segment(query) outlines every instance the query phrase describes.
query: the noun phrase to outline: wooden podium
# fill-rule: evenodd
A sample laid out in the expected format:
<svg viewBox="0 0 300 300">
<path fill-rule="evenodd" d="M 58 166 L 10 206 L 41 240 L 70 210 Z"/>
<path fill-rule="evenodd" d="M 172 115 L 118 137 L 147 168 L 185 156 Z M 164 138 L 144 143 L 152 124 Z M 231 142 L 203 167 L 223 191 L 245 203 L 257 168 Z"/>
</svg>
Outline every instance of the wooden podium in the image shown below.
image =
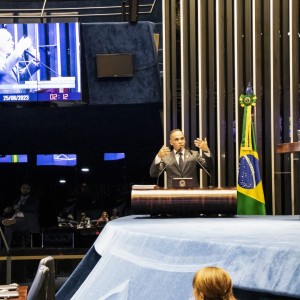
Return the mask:
<svg viewBox="0 0 300 300">
<path fill-rule="evenodd" d="M 198 215 L 202 214 L 209 215 L 221 214 L 230 215 L 235 215 L 237 210 L 237 193 L 236 188 L 220 188 L 198 189 L 165 189 L 154 186 L 134 186 L 132 187 L 131 200 L 132 214 L 169 215 L 183 216 L 186 215 Z"/>
<path fill-rule="evenodd" d="M 294 171 L 293 172 L 294 168 L 291 164 L 291 174 L 290 172 L 291 180 L 291 207 L 290 209 L 292 214 L 298 213 L 300 208 L 299 187 L 298 183 L 300 178 L 299 173 L 299 164 L 297 170 L 298 171 Z M 276 152 L 279 154 L 290 154 L 300 152 L 300 142 L 293 142 L 291 143 L 287 143 L 277 144 L 277 147 Z"/>
</svg>

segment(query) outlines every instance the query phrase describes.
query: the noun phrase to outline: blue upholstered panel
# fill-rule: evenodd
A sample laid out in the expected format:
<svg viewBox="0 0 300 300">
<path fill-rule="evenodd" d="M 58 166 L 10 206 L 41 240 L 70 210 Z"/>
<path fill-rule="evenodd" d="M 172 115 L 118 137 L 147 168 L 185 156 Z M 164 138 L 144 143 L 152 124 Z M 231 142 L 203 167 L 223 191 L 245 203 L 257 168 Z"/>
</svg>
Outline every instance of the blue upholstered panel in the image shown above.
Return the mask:
<svg viewBox="0 0 300 300">
<path fill-rule="evenodd" d="M 132 24 L 123 22 L 115 23 L 101 23 L 83 24 L 82 29 L 84 41 L 87 70 L 90 104 L 122 104 L 162 102 L 161 83 L 153 35 L 154 23 L 148 22 L 140 22 L 136 24 Z M 134 76 L 130 78 L 97 78 L 96 65 L 96 54 L 112 54 L 115 53 L 133 53 L 133 58 Z"/>
</svg>

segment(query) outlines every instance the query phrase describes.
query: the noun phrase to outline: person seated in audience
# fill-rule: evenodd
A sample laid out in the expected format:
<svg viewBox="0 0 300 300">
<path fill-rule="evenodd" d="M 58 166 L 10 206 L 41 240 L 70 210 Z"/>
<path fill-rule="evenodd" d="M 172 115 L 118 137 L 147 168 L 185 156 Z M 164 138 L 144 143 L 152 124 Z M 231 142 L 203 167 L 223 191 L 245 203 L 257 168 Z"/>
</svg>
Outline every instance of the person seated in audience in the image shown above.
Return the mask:
<svg viewBox="0 0 300 300">
<path fill-rule="evenodd" d="M 115 207 L 112 211 L 112 216 L 111 214 L 110 220 L 114 220 L 120 217 L 118 215 L 118 211 Z"/>
<path fill-rule="evenodd" d="M 87 228 L 91 227 L 91 219 L 86 215 L 87 214 L 83 212 L 84 213 L 81 213 L 80 221 L 79 222 L 79 226 L 77 227 L 82 228 Z"/>
<path fill-rule="evenodd" d="M 96 225 L 97 226 L 102 223 L 107 223 L 109 221 L 109 217 L 107 212 L 105 211 L 103 211 L 100 218 L 97 220 Z"/>
<path fill-rule="evenodd" d="M 193 292 L 195 300 L 237 300 L 233 294 L 232 280 L 228 272 L 221 268 L 217 267 L 209 266 L 211 267 L 205 267 L 197 271 L 193 279 Z"/>
<path fill-rule="evenodd" d="M 4 234 L 8 245 L 10 248 L 14 232 L 40 233 L 39 220 L 39 200 L 31 194 L 31 187 L 28 183 L 23 183 L 20 188 L 21 194 L 12 204 L 12 206 L 4 209 L 2 224 L 5 228 Z"/>
<path fill-rule="evenodd" d="M 79 226 L 78 223 L 74 218 L 72 214 L 68 214 L 63 211 L 61 212 L 59 212 L 57 218 L 57 223 L 58 227 L 75 227 Z"/>
</svg>

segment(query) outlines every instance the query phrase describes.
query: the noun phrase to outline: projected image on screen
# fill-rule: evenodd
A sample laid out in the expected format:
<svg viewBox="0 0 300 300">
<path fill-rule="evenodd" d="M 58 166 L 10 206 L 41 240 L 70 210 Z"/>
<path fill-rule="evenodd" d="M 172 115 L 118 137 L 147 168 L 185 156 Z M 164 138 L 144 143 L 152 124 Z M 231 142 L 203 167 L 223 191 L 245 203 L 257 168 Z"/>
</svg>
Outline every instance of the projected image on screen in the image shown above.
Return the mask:
<svg viewBox="0 0 300 300">
<path fill-rule="evenodd" d="M 123 153 L 104 153 L 104 161 L 119 160 L 123 159 L 125 158 L 125 154 Z"/>
<path fill-rule="evenodd" d="M 0 102 L 23 102 L 46 101 L 68 101 L 81 100 L 80 59 L 79 46 L 80 48 L 79 27 L 78 23 L 36 23 L 31 24 L 0 24 Z"/>
<path fill-rule="evenodd" d="M 43 155 L 39 154 L 41 155 L 37 155 L 37 165 L 40 166 L 75 166 L 77 163 L 77 158 L 76 154 L 53 154 Z"/>
<path fill-rule="evenodd" d="M 17 155 L 8 155 L 0 156 L 0 163 L 26 163 L 28 162 L 28 158 L 27 155 L 23 154 L 19 154 Z"/>
</svg>

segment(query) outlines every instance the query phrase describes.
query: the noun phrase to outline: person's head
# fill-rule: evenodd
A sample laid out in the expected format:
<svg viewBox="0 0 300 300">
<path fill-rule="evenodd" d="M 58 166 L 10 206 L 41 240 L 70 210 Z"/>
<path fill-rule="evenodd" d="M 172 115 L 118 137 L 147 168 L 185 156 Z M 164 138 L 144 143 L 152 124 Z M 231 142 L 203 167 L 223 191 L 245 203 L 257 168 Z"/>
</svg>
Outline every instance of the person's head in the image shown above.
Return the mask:
<svg viewBox="0 0 300 300">
<path fill-rule="evenodd" d="M 117 216 L 118 212 L 118 211 L 115 207 L 112 211 L 112 216 Z"/>
<path fill-rule="evenodd" d="M 25 183 L 23 184 L 22 184 L 20 189 L 21 191 L 22 196 L 26 196 L 30 194 L 31 190 L 31 188 L 29 184 Z"/>
<path fill-rule="evenodd" d="M 170 132 L 170 143 L 172 147 L 173 145 L 174 150 L 177 151 L 185 147 L 186 141 L 183 132 L 179 129 L 175 129 Z"/>
<path fill-rule="evenodd" d="M 105 211 L 103 211 L 101 215 L 101 216 L 103 219 L 108 218 L 108 213 Z"/>
<path fill-rule="evenodd" d="M 194 296 L 196 300 L 234 300 L 236 299 L 233 294 L 232 287 L 232 281 L 230 275 L 224 269 L 217 267 L 205 267 L 197 271 L 193 279 L 193 290 Z"/>
<path fill-rule="evenodd" d="M 11 33 L 6 29 L 4 28 L 0 28 L 0 52 L 1 52 L 6 55 L 10 54 L 13 52 L 14 48 L 14 41 L 13 41 Z"/>
<path fill-rule="evenodd" d="M 85 182 L 83 182 L 81 186 L 81 192 L 86 192 L 88 189 L 88 184 Z"/>
</svg>

